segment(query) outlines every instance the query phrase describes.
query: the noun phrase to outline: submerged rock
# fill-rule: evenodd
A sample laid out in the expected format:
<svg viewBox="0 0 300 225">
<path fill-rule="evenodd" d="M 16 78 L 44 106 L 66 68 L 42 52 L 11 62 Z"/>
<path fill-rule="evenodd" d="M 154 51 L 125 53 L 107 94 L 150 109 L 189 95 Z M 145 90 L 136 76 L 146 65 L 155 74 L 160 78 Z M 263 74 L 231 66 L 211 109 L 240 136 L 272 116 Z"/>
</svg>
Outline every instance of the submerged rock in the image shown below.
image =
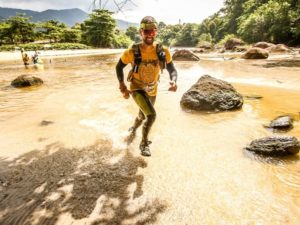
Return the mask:
<svg viewBox="0 0 300 225">
<path fill-rule="evenodd" d="M 174 59 L 172 60 L 181 61 L 199 61 L 200 59 L 199 57 L 192 52 L 188 50 L 182 49 L 183 50 L 179 50 L 174 53 L 172 57 Z"/>
<path fill-rule="evenodd" d="M 204 75 L 186 92 L 183 95 L 180 103 L 182 107 L 194 110 L 201 111 L 221 111 L 238 109 L 242 107 L 243 103 L 243 99 L 242 95 L 238 93 L 232 85 L 225 81 L 220 80 L 212 77 L 208 75 Z"/>
<path fill-rule="evenodd" d="M 235 46 L 232 50 L 236 52 L 244 52 L 248 50 L 249 48 L 246 46 Z"/>
<path fill-rule="evenodd" d="M 40 126 L 47 126 L 54 123 L 55 122 L 51 121 L 44 120 L 40 122 Z"/>
<path fill-rule="evenodd" d="M 276 45 L 271 43 L 265 42 L 258 42 L 254 44 L 253 47 L 261 48 L 264 49 L 275 46 Z"/>
<path fill-rule="evenodd" d="M 271 121 L 270 124 L 265 127 L 267 127 L 276 129 L 281 130 L 288 130 L 292 128 L 293 126 L 293 118 L 291 116 L 285 115 L 287 116 L 280 116 Z"/>
<path fill-rule="evenodd" d="M 289 47 L 283 44 L 278 44 L 273 46 L 272 46 L 266 49 L 270 52 L 273 53 L 286 53 L 293 52 L 288 48 Z"/>
<path fill-rule="evenodd" d="M 253 94 L 249 95 L 245 95 L 244 97 L 249 100 L 256 100 L 264 98 L 262 97 L 264 96 Z"/>
<path fill-rule="evenodd" d="M 241 58 L 248 59 L 264 59 L 268 58 L 269 54 L 267 50 L 259 48 L 255 48 L 255 47 L 250 49 L 242 55 Z"/>
<path fill-rule="evenodd" d="M 43 80 L 37 77 L 36 77 L 29 75 L 21 75 L 19 76 L 11 82 L 11 85 L 18 88 L 22 87 L 37 86 L 43 84 Z"/>
<path fill-rule="evenodd" d="M 299 152 L 300 146 L 300 144 L 296 137 L 290 136 L 270 136 L 272 137 L 267 137 L 259 139 L 257 139 L 251 142 L 249 146 L 246 147 L 246 150 L 255 152 L 260 154 L 272 156 L 281 156 L 293 154 L 297 154 Z"/>
<path fill-rule="evenodd" d="M 204 53 L 205 51 L 205 50 L 200 48 L 200 49 L 193 50 L 193 53 Z"/>
</svg>

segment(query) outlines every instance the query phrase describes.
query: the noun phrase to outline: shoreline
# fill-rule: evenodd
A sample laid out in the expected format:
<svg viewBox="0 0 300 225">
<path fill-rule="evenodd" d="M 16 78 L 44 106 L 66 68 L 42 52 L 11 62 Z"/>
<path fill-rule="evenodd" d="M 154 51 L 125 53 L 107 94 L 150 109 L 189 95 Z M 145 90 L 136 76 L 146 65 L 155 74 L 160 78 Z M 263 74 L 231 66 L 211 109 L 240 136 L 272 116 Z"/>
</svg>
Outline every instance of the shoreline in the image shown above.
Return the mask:
<svg viewBox="0 0 300 225">
<path fill-rule="evenodd" d="M 40 59 L 54 57 L 56 58 L 59 57 L 73 57 L 82 56 L 97 55 L 116 54 L 121 53 L 125 50 L 123 49 L 80 49 L 76 50 L 44 50 L 38 51 Z M 20 51 L 14 51 L 12 52 L 0 52 L 0 62 L 10 61 L 17 60 L 22 60 Z M 34 54 L 34 51 L 26 51 L 30 57 Z"/>
</svg>

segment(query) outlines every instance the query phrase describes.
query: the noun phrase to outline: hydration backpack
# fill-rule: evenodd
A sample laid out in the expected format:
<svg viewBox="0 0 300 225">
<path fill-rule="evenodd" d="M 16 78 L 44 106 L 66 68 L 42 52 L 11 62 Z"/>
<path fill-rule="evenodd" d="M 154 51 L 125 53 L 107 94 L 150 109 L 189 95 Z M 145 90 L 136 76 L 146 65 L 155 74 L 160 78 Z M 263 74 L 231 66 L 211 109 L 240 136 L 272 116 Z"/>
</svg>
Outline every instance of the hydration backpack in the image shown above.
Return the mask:
<svg viewBox="0 0 300 225">
<path fill-rule="evenodd" d="M 134 57 L 134 63 L 133 72 L 138 73 L 139 66 L 142 61 L 141 50 L 140 52 L 140 47 L 139 47 L 141 43 L 136 43 L 132 46 Z M 165 70 L 166 66 L 166 55 L 163 49 L 163 46 L 159 43 L 157 43 L 156 48 L 156 53 L 158 57 L 159 61 L 159 65 L 161 69 L 161 71 L 162 73 L 164 68 Z"/>
</svg>

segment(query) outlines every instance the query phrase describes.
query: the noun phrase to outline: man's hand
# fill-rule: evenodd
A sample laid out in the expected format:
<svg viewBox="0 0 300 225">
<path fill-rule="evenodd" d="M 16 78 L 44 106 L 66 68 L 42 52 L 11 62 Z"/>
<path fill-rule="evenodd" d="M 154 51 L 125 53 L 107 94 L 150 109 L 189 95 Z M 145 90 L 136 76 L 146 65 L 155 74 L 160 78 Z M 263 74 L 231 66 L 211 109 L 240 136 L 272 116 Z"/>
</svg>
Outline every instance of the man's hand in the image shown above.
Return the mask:
<svg viewBox="0 0 300 225">
<path fill-rule="evenodd" d="M 170 81 L 170 86 L 168 90 L 169 91 L 171 91 L 176 92 L 177 88 L 177 85 L 175 81 Z"/>
<path fill-rule="evenodd" d="M 127 99 L 130 97 L 130 93 L 131 93 L 127 88 L 124 82 L 121 82 L 119 85 L 120 92 L 122 93 L 124 98 Z"/>
</svg>

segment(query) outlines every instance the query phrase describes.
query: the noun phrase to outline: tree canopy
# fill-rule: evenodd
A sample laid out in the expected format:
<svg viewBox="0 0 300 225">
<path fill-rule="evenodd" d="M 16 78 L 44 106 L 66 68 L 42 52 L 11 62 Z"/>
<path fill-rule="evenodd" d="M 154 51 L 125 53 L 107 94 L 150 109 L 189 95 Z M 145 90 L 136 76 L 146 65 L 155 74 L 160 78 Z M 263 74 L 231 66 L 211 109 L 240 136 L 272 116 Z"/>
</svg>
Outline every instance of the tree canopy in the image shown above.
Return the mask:
<svg viewBox="0 0 300 225">
<path fill-rule="evenodd" d="M 113 42 L 114 33 L 116 26 L 116 22 L 112 17 L 113 13 L 107 10 L 104 10 L 98 9 L 96 10 L 95 10 L 90 14 L 88 19 L 83 23 L 83 39 L 86 43 L 96 47 L 111 47 Z"/>
</svg>

